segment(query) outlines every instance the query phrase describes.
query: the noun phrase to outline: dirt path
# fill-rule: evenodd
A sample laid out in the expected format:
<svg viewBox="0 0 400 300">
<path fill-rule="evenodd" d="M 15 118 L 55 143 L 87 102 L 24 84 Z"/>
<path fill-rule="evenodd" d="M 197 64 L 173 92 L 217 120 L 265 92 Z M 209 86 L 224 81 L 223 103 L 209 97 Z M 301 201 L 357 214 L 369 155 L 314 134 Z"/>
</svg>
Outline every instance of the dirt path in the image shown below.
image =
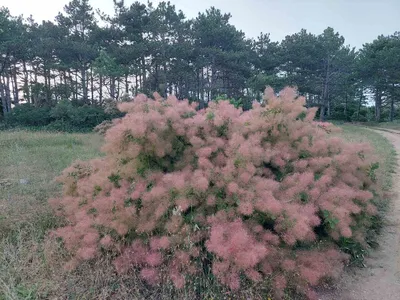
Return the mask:
<svg viewBox="0 0 400 300">
<path fill-rule="evenodd" d="M 366 259 L 366 268 L 357 270 L 352 273 L 345 273 L 333 290 L 322 293 L 320 300 L 400 300 L 400 132 L 392 131 L 378 131 L 384 136 L 394 145 L 398 154 L 398 160 L 399 166 L 396 167 L 396 173 L 393 177 L 393 186 L 394 198 L 392 199 L 391 208 L 388 213 L 385 227 L 380 238 L 380 246 L 378 250 L 372 253 L 370 257 Z"/>
</svg>

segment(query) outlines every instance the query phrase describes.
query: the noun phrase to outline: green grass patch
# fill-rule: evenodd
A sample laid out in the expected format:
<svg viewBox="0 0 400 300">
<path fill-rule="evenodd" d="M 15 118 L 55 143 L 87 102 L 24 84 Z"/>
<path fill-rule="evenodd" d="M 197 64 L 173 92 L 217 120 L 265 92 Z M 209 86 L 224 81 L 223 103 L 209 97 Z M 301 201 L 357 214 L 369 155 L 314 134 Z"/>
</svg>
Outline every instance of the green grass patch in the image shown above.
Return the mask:
<svg viewBox="0 0 400 300">
<path fill-rule="evenodd" d="M 397 157 L 396 151 L 393 145 L 383 136 L 377 132 L 369 129 L 357 126 L 349 125 L 342 125 L 338 127 L 340 127 L 343 131 L 339 134 L 348 141 L 353 142 L 370 143 L 374 149 L 375 153 L 379 160 L 380 166 L 377 172 L 377 176 L 380 183 L 386 191 L 390 190 L 392 183 L 392 176 L 395 170 L 397 163 Z"/>
<path fill-rule="evenodd" d="M 379 128 L 395 130 L 400 130 L 400 120 L 395 120 L 392 122 L 374 122 L 360 123 L 365 126 L 375 128 L 373 127 Z"/>
<path fill-rule="evenodd" d="M 52 279 L 50 267 L 50 262 L 45 262 L 44 253 L 46 251 L 45 238 L 50 230 L 58 226 L 60 220 L 54 216 L 47 203 L 47 198 L 57 195 L 61 187 L 53 180 L 62 170 L 78 159 L 85 160 L 101 155 L 99 149 L 103 139 L 99 136 L 94 134 L 72 134 L 28 131 L 0 131 L 0 274 L 0 299 L 46 299 L 47 291 L 52 289 Z"/>
</svg>

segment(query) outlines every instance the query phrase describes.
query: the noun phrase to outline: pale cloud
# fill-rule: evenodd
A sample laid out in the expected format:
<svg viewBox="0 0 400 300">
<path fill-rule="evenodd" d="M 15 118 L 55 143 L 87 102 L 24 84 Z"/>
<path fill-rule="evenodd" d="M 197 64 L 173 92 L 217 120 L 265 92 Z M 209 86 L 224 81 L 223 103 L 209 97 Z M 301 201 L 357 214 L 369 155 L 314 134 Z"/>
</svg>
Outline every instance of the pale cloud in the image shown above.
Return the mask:
<svg viewBox="0 0 400 300">
<path fill-rule="evenodd" d="M 198 12 L 202 12 L 212 6 L 219 8 L 224 12 L 230 12 L 232 16 L 232 23 L 239 29 L 243 30 L 248 37 L 256 37 L 261 32 L 271 32 L 271 39 L 279 41 L 287 35 L 297 32 L 302 28 L 317 34 L 322 32 L 326 27 L 330 26 L 341 33 L 346 39 L 346 43 L 360 48 L 363 43 L 371 41 L 381 34 L 388 35 L 400 30 L 399 20 L 400 16 L 400 0 L 261 0 L 204 0 L 200 1 L 186 0 L 171 0 L 171 3 L 176 5 L 177 9 L 181 9 L 187 17 L 191 18 L 197 16 Z M 7 6 L 14 15 L 24 14 L 27 18 L 31 13 L 36 20 L 54 20 L 55 15 L 62 10 L 68 0 L 0 0 L 0 6 Z M 113 12 L 113 0 L 91 0 L 92 6 L 110 14 Z M 125 4 L 131 4 L 133 0 L 126 0 Z M 155 0 L 155 5 L 160 1 Z M 139 1 L 145 3 L 148 1 Z"/>
</svg>

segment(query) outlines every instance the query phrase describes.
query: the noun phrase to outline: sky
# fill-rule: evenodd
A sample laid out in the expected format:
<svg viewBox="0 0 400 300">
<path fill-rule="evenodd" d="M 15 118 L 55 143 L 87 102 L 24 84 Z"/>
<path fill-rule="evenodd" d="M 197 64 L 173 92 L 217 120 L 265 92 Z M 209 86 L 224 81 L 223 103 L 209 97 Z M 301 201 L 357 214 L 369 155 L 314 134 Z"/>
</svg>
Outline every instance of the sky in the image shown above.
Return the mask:
<svg viewBox="0 0 400 300">
<path fill-rule="evenodd" d="M 232 14 L 231 23 L 244 32 L 248 38 L 256 38 L 261 32 L 268 33 L 273 41 L 281 41 L 285 36 L 298 32 L 303 28 L 318 35 L 329 26 L 333 28 L 346 38 L 346 43 L 359 49 L 365 43 L 371 42 L 379 35 L 389 35 L 400 30 L 400 0 L 169 0 L 178 10 L 182 10 L 188 18 L 196 17 L 199 12 L 204 12 L 207 8 L 214 6 L 223 12 Z M 0 0 L 0 6 L 8 7 L 13 15 L 33 16 L 36 21 L 49 20 L 53 21 L 58 12 L 62 11 L 68 0 Z M 92 6 L 110 14 L 113 14 L 113 0 L 90 0 Z M 135 0 L 125 0 L 125 4 L 131 4 Z M 153 0 L 152 2 L 156 4 L 161 1 Z M 146 0 L 140 2 L 147 3 Z"/>
</svg>

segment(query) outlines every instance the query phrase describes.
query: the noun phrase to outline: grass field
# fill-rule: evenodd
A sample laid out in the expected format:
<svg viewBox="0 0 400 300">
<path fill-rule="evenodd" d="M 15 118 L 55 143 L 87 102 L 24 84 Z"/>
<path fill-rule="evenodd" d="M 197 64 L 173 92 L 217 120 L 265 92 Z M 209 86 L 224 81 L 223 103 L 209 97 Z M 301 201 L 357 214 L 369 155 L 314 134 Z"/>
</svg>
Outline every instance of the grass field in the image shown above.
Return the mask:
<svg viewBox="0 0 400 300">
<path fill-rule="evenodd" d="M 399 120 L 395 120 L 392 122 L 381 122 L 377 123 L 377 122 L 364 123 L 363 125 L 370 127 L 374 127 L 378 128 L 396 130 L 400 130 L 400 122 Z"/>
<path fill-rule="evenodd" d="M 62 265 L 67 255 L 55 240 L 48 237 L 47 232 L 62 222 L 52 215 L 46 199 L 59 193 L 59 186 L 52 180 L 76 159 L 84 160 L 99 156 L 102 138 L 93 134 L 60 134 L 41 132 L 28 132 L 24 131 L 0 132 L 0 300 L 11 299 L 143 299 L 143 293 L 139 298 L 138 285 L 130 283 L 132 279 L 116 278 L 107 260 L 97 262 L 93 265 L 84 266 L 72 273 L 62 272 Z M 360 127 L 343 126 L 342 136 L 351 141 L 364 142 L 371 142 L 381 160 L 380 178 L 387 189 L 390 187 L 390 180 L 395 158 L 394 150 L 388 141 L 377 133 Z M 159 296 L 164 294 L 160 290 L 158 293 L 146 295 L 146 299 L 169 299 Z"/>
<path fill-rule="evenodd" d="M 60 279 L 58 275 L 60 265 L 57 261 L 62 253 L 46 240 L 46 232 L 57 225 L 57 220 L 53 215 L 47 204 L 48 197 L 56 195 L 60 189 L 53 180 L 63 169 L 77 159 L 85 160 L 100 155 L 99 148 L 101 144 L 101 138 L 95 135 L 63 134 L 56 134 L 52 133 L 16 131 L 17 132 L 0 132 L 0 255 L 0 299 L 45 299 L 59 289 Z M 21 184 L 20 180 L 27 180 L 29 184 Z M 55 268 L 51 265 L 55 262 Z"/>
<path fill-rule="evenodd" d="M 381 159 L 380 163 L 380 167 L 378 171 L 378 178 L 383 186 L 384 189 L 386 190 L 390 189 L 391 185 L 391 180 L 395 165 L 396 165 L 396 153 L 394 148 L 387 139 L 375 131 L 370 130 L 366 128 L 349 125 L 343 125 L 339 127 L 342 128 L 342 132 L 340 134 L 342 137 L 351 142 L 359 142 L 363 143 L 365 142 L 370 143 L 373 147 L 377 156 Z"/>
</svg>

